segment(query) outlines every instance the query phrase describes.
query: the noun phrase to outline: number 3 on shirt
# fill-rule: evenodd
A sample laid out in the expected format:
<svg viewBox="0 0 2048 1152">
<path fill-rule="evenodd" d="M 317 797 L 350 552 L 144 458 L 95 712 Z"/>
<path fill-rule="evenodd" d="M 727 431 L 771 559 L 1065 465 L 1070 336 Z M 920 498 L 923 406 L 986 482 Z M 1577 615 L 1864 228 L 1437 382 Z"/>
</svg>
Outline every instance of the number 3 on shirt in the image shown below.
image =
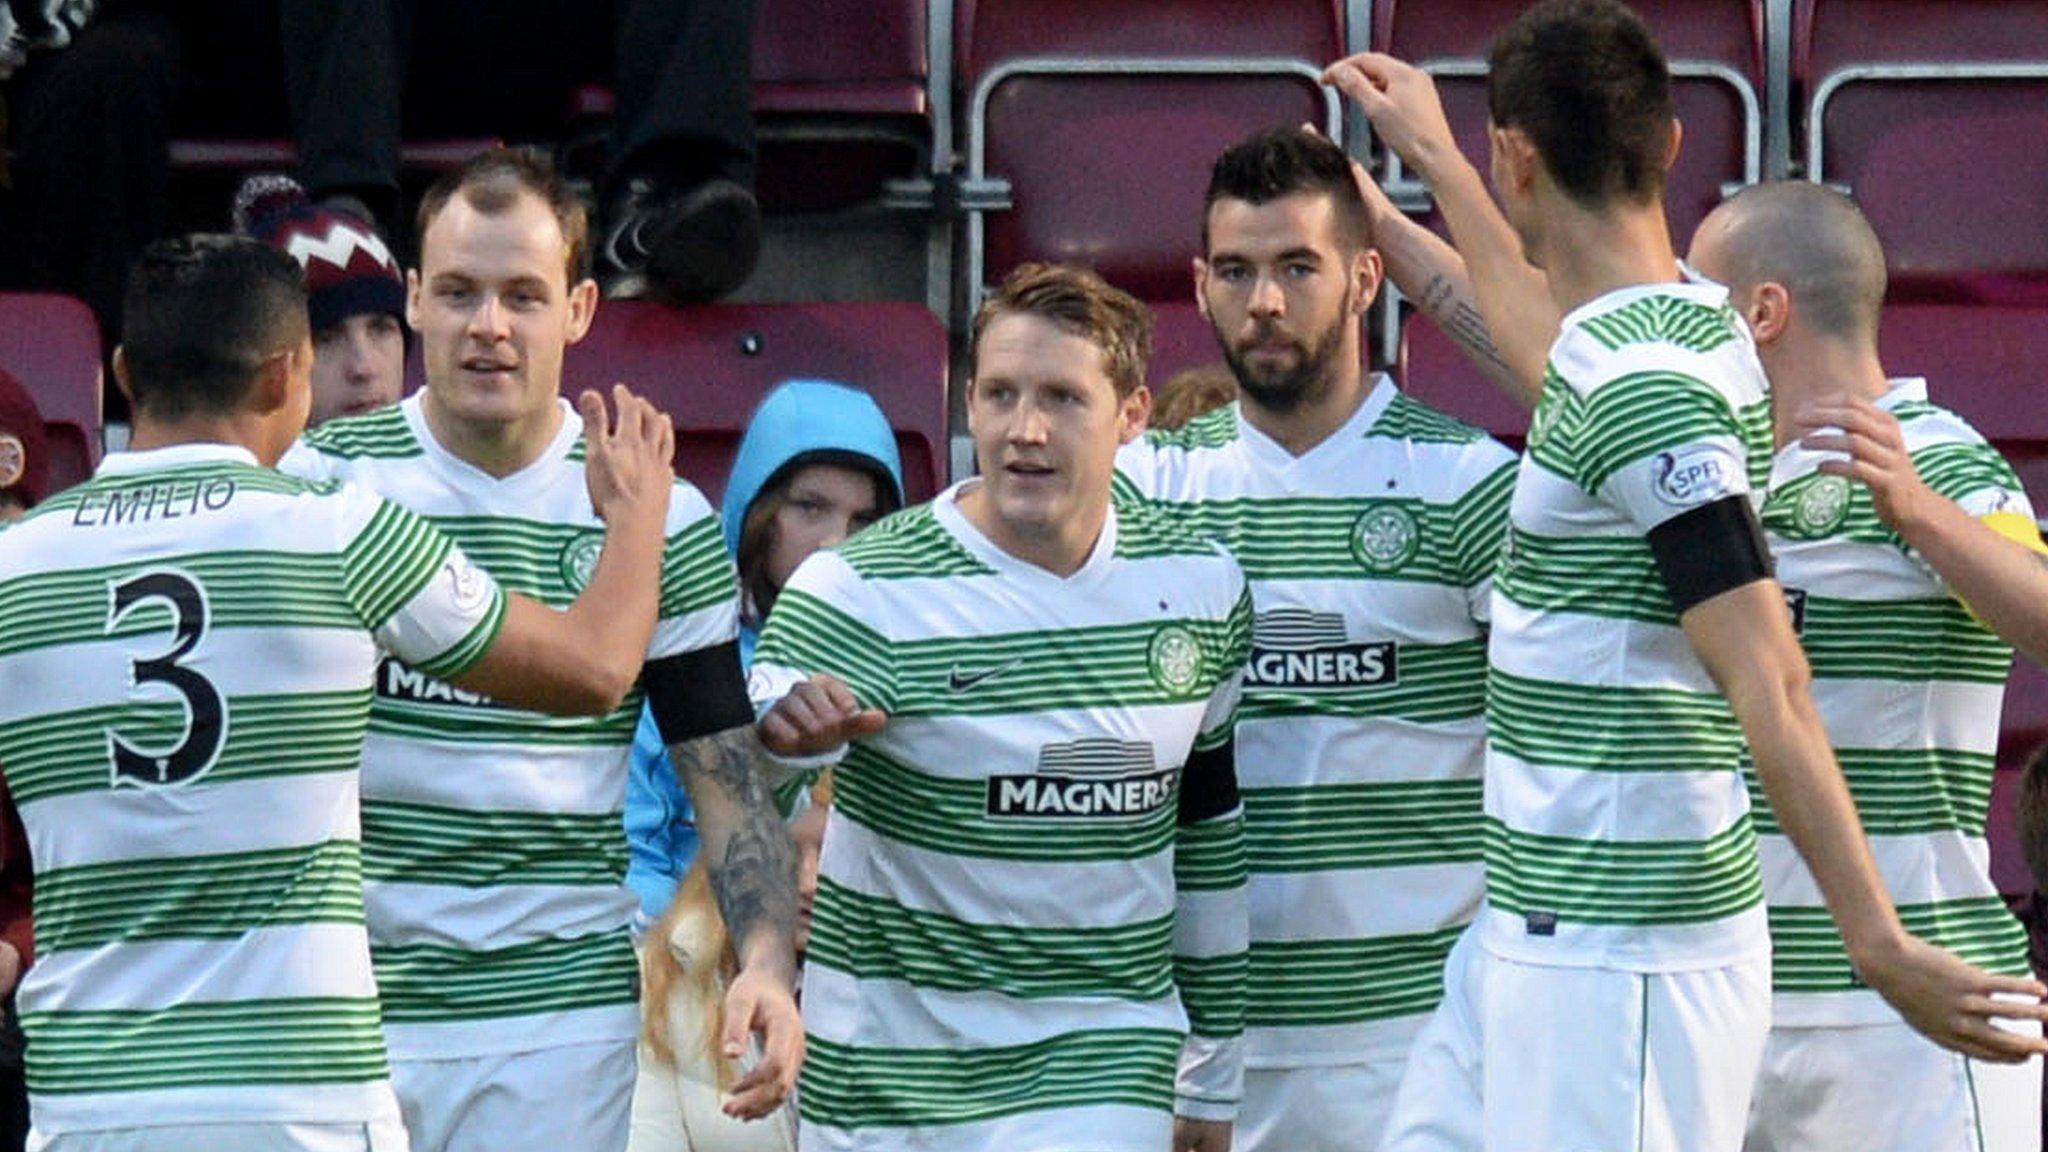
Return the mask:
<svg viewBox="0 0 2048 1152">
<path fill-rule="evenodd" d="M 174 642 L 169 651 L 153 658 L 135 658 L 131 663 L 132 683 L 138 687 L 153 683 L 165 685 L 182 698 L 187 719 L 176 745 L 160 751 L 144 751 L 109 729 L 107 736 L 114 786 L 158 787 L 188 783 L 210 770 L 224 746 L 227 729 L 224 701 L 214 684 L 194 670 L 178 663 L 203 641 L 210 625 L 210 605 L 202 587 L 188 574 L 173 570 L 157 570 L 140 573 L 109 585 L 110 602 L 107 629 L 110 636 L 134 607 L 154 602 L 164 603 L 171 610 Z"/>
</svg>

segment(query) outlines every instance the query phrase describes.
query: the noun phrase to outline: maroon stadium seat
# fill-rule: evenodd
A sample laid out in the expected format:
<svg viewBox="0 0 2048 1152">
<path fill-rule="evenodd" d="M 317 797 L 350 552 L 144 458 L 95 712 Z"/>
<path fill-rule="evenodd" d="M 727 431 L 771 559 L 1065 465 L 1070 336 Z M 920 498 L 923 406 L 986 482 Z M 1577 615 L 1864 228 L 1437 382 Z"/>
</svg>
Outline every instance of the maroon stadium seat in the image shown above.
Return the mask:
<svg viewBox="0 0 2048 1152">
<path fill-rule="evenodd" d="M 1793 79 L 1802 89 L 1809 177 L 1847 186 L 1865 210 L 1888 251 L 1894 299 L 2048 303 L 2048 160 L 2038 142 L 2048 135 L 2048 4 L 2035 0 L 1797 0 L 1794 11 Z"/>
<path fill-rule="evenodd" d="M 1222 357 L 1213 329 L 1191 299 L 1169 302 L 1155 302 L 1150 305 L 1154 315 L 1153 353 L 1148 372 L 1148 384 L 1155 390 L 1169 378 L 1181 371 L 1222 361 Z"/>
<path fill-rule="evenodd" d="M 1752 182 L 1761 177 L 1761 98 L 1764 87 L 1764 6 L 1761 0 L 1636 0 L 1632 5 L 1652 28 L 1673 67 L 1675 109 L 1685 129 L 1681 153 L 1668 181 L 1667 208 L 1675 242 L 1682 252 L 1698 221 L 1720 201 L 1724 186 Z M 1462 148 L 1482 173 L 1488 171 L 1487 114 L 1484 96 L 1484 58 L 1495 34 L 1527 5 L 1526 0 L 1383 0 L 1375 6 L 1374 47 L 1436 71 L 1446 111 Z"/>
<path fill-rule="evenodd" d="M 1990 873 L 1997 890 L 2004 896 L 2017 897 L 2033 890 L 2034 884 L 2017 837 L 2017 804 L 2021 774 L 2016 768 L 2002 767 L 1994 775 L 1986 832 L 1990 850 Z"/>
<path fill-rule="evenodd" d="M 932 149 L 930 62 L 927 40 L 928 0 L 758 0 L 752 51 L 752 103 L 757 119 L 759 159 L 756 189 L 764 209 L 772 214 L 833 210 L 874 199 L 887 180 L 924 175 Z M 607 120 L 616 108 L 611 89 L 589 85 L 577 93 L 574 112 L 584 122 Z M 577 147 L 602 146 L 601 132 L 581 133 Z"/>
<path fill-rule="evenodd" d="M 2040 402 L 2041 390 L 2048 381 L 2048 307 L 1922 304 L 1894 304 L 1885 309 L 1880 338 L 1884 364 L 1894 374 L 1927 376 L 1933 401 L 1958 412 L 2001 449 L 2018 470 L 2039 512 L 2048 515 L 2048 407 Z"/>
<path fill-rule="evenodd" d="M 1453 341 L 1429 320 L 1412 314 L 1404 325 L 1398 375 L 1405 392 L 1423 403 L 1482 428 L 1499 440 L 1519 449 L 1525 437 L 1530 414 L 1499 391 L 1459 350 Z"/>
<path fill-rule="evenodd" d="M 88 477 L 101 456 L 102 410 L 102 378 L 100 336 L 93 314 L 83 303 L 62 295 L 0 293 L 0 367 L 18 378 L 33 397 L 48 429 L 52 456 L 52 488 L 67 486 Z"/>
<path fill-rule="evenodd" d="M 669 413 L 677 426 L 676 467 L 715 503 L 721 498 L 731 460 L 756 404 L 775 384 L 790 378 L 825 378 L 861 388 L 872 394 L 897 431 L 907 497 L 914 502 L 929 498 L 942 483 L 947 449 L 947 336 L 938 318 L 922 305 L 898 302 L 783 304 L 718 304 L 679 309 L 645 302 L 605 302 L 588 336 L 569 351 L 563 376 L 566 394 L 623 381 Z"/>
<path fill-rule="evenodd" d="M 928 113 L 927 80 L 930 73 L 926 40 L 926 0 L 758 0 L 752 67 L 754 108 L 761 113 L 829 113 L 866 116 L 925 117 Z"/>
<path fill-rule="evenodd" d="M 296 146 L 286 139 L 202 139 L 173 140 L 169 145 L 171 164 L 176 169 L 191 171 L 225 171 L 237 173 L 259 170 L 286 171 L 297 165 Z M 454 170 L 476 154 L 502 143 L 496 138 L 478 137 L 437 140 L 412 140 L 401 143 L 400 166 L 409 171 L 439 173 Z"/>
<path fill-rule="evenodd" d="M 1225 146 L 1259 128 L 1304 122 L 1327 123 L 1331 108 L 1312 75 L 1344 49 L 1341 6 L 1334 0 L 1262 0 L 1254 20 L 1237 0 L 981 0 L 962 0 L 958 9 L 961 47 L 957 70 L 965 97 L 970 176 L 1008 181 L 1012 206 L 970 216 L 969 273 L 990 284 L 1025 260 L 1055 260 L 1088 263 L 1121 286 L 1147 299 L 1182 299 L 1188 290 L 1188 261 L 1199 243 L 1199 207 L 1211 164 Z M 1176 75 L 1142 71 L 1176 64 L 1190 68 Z M 1273 67 L 1277 61 L 1291 61 L 1303 74 Z"/>
</svg>

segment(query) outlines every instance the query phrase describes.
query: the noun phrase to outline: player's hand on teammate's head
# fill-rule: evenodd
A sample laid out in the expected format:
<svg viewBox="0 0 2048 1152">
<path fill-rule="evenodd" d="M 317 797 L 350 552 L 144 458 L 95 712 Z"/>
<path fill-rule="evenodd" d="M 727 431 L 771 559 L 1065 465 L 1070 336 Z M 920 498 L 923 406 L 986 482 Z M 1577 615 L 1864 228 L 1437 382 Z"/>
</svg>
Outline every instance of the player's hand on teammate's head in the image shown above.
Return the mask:
<svg viewBox="0 0 2048 1152">
<path fill-rule="evenodd" d="M 763 744 L 773 754 L 789 759 L 822 755 L 855 739 L 882 731 L 887 717 L 879 710 L 863 708 L 847 685 L 831 675 L 821 674 L 797 684 L 762 716 L 757 727 Z"/>
<path fill-rule="evenodd" d="M 578 409 L 584 420 L 586 448 L 585 477 L 593 508 L 609 524 L 619 514 L 645 514 L 665 523 L 673 480 L 674 429 L 670 417 L 620 384 L 613 384 L 610 409 L 603 395 L 588 389 L 578 396 Z"/>
<path fill-rule="evenodd" d="M 1801 446 L 1811 451 L 1836 454 L 1818 465 L 1821 471 L 1858 480 L 1870 489 L 1875 510 L 1887 524 L 1896 525 L 1913 514 L 1919 501 L 1939 498 L 1920 477 L 1906 448 L 1901 427 L 1896 417 L 1868 399 L 1853 397 L 1846 401 L 1809 404 L 1796 413 L 1795 421 L 1802 434 Z"/>
<path fill-rule="evenodd" d="M 1366 167 L 1357 158 L 1350 158 L 1349 163 L 1354 181 L 1364 202 L 1377 235 L 1379 222 L 1399 213 L 1398 209 Z M 1303 132 L 1319 138 L 1327 138 L 1321 128 L 1312 122 L 1305 122 L 1300 126 Z"/>
<path fill-rule="evenodd" d="M 2041 1002 L 2048 989 L 2030 978 L 1998 976 L 1975 967 L 1948 951 L 1908 935 L 1891 955 L 1859 965 L 1859 975 L 1891 1004 L 1911 1026 L 1941 1046 L 1987 1062 L 2016 1063 L 2048 1050 L 2038 1026 L 2026 1035 L 1999 1027 L 1996 1019 L 2048 1024 L 2048 1006 Z"/>
<path fill-rule="evenodd" d="M 727 1115 L 744 1120 L 762 1119 L 781 1106 L 795 1086 L 804 1055 L 804 1029 L 786 972 L 773 972 L 763 965 L 744 966 L 726 990 L 722 1034 L 722 1048 L 725 1059 L 736 1060 L 745 1052 L 749 1035 L 761 1036 L 760 1059 L 736 1081 L 721 1107 Z"/>
<path fill-rule="evenodd" d="M 1226 1121 L 1204 1121 L 1175 1116 L 1173 1128 L 1172 1152 L 1230 1152 L 1233 1125 Z"/>
<path fill-rule="evenodd" d="M 1347 57 L 1329 66 L 1321 78 L 1360 106 L 1372 123 L 1375 134 L 1413 169 L 1427 176 L 1434 162 L 1457 155 L 1456 143 L 1432 78 L 1420 69 L 1385 54 L 1366 52 Z"/>
</svg>

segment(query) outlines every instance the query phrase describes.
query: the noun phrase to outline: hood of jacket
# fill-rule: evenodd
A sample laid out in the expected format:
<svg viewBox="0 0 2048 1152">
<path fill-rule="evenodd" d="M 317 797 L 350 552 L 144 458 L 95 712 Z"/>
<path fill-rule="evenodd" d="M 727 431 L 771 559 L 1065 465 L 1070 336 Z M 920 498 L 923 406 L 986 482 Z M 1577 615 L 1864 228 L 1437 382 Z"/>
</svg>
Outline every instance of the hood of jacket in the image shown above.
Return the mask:
<svg viewBox="0 0 2048 1152">
<path fill-rule="evenodd" d="M 780 471 L 798 458 L 816 452 L 834 451 L 858 455 L 876 462 L 890 479 L 898 507 L 905 500 L 901 464 L 895 436 L 879 407 L 865 392 L 827 380 L 799 379 L 781 383 L 762 400 L 738 448 L 720 508 L 726 545 L 735 558 L 747 510 Z"/>
</svg>

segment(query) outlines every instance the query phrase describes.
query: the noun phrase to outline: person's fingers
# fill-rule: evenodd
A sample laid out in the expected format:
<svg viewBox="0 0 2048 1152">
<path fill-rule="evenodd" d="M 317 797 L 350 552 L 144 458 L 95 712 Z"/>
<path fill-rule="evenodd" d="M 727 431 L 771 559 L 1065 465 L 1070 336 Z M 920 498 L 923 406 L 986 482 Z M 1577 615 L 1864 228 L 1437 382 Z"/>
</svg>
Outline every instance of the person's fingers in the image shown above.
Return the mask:
<svg viewBox="0 0 2048 1152">
<path fill-rule="evenodd" d="M 751 1031 L 758 998 L 753 986 L 745 980 L 737 980 L 728 988 L 724 1002 L 720 1045 L 723 1055 L 728 1059 L 737 1059 L 745 1052 L 747 1039 Z"/>
<path fill-rule="evenodd" d="M 2040 1007 L 2047 1012 L 2048 1007 L 2038 1003 L 2048 996 L 2048 985 L 2029 977 L 1990 975 L 1983 981 L 1983 991 L 1990 994 L 2027 997 L 2035 1003 L 2023 1005 L 2030 1007 Z M 2021 1001 L 2000 1001 L 2004 1006 L 2022 1005 Z"/>
<path fill-rule="evenodd" d="M 860 705 L 853 693 L 844 683 L 836 680 L 819 681 L 820 692 L 837 716 L 850 716 L 860 711 Z"/>
<path fill-rule="evenodd" d="M 794 689 L 776 706 L 795 729 L 800 741 L 807 741 L 823 734 L 828 722 L 818 714 L 815 701 L 801 693 L 800 689 Z"/>
<path fill-rule="evenodd" d="M 887 726 L 887 714 L 877 709 L 866 709 L 857 712 L 846 723 L 845 730 L 849 739 L 877 734 Z"/>
<path fill-rule="evenodd" d="M 624 444 L 633 444 L 640 436 L 643 403 L 629 391 L 623 383 L 614 383 L 612 387 L 614 406 L 612 436 Z"/>
<path fill-rule="evenodd" d="M 805 1042 L 802 1021 L 792 1001 L 780 1001 L 777 1010 L 769 1013 L 764 1028 L 764 1051 L 776 1073 L 776 1079 L 782 1093 L 786 1093 L 794 1088 L 801 1065 Z"/>
<path fill-rule="evenodd" d="M 576 406 L 585 426 L 586 437 L 591 447 L 597 448 L 605 444 L 609 430 L 609 420 L 603 396 L 596 390 L 586 389 L 579 393 Z"/>
<path fill-rule="evenodd" d="M 665 412 L 658 412 L 655 421 L 655 448 L 661 461 L 667 462 L 673 460 L 675 448 L 675 433 L 673 419 Z"/>
<path fill-rule="evenodd" d="M 780 1069 L 765 1059 L 735 1082 L 722 1107 L 726 1114 L 738 1119 L 753 1120 L 769 1115 L 787 1094 L 781 1083 Z"/>
<path fill-rule="evenodd" d="M 780 713 L 779 709 L 773 709 L 759 721 L 757 728 L 761 741 L 770 751 L 783 755 L 790 755 L 800 746 L 800 732 Z"/>
</svg>

